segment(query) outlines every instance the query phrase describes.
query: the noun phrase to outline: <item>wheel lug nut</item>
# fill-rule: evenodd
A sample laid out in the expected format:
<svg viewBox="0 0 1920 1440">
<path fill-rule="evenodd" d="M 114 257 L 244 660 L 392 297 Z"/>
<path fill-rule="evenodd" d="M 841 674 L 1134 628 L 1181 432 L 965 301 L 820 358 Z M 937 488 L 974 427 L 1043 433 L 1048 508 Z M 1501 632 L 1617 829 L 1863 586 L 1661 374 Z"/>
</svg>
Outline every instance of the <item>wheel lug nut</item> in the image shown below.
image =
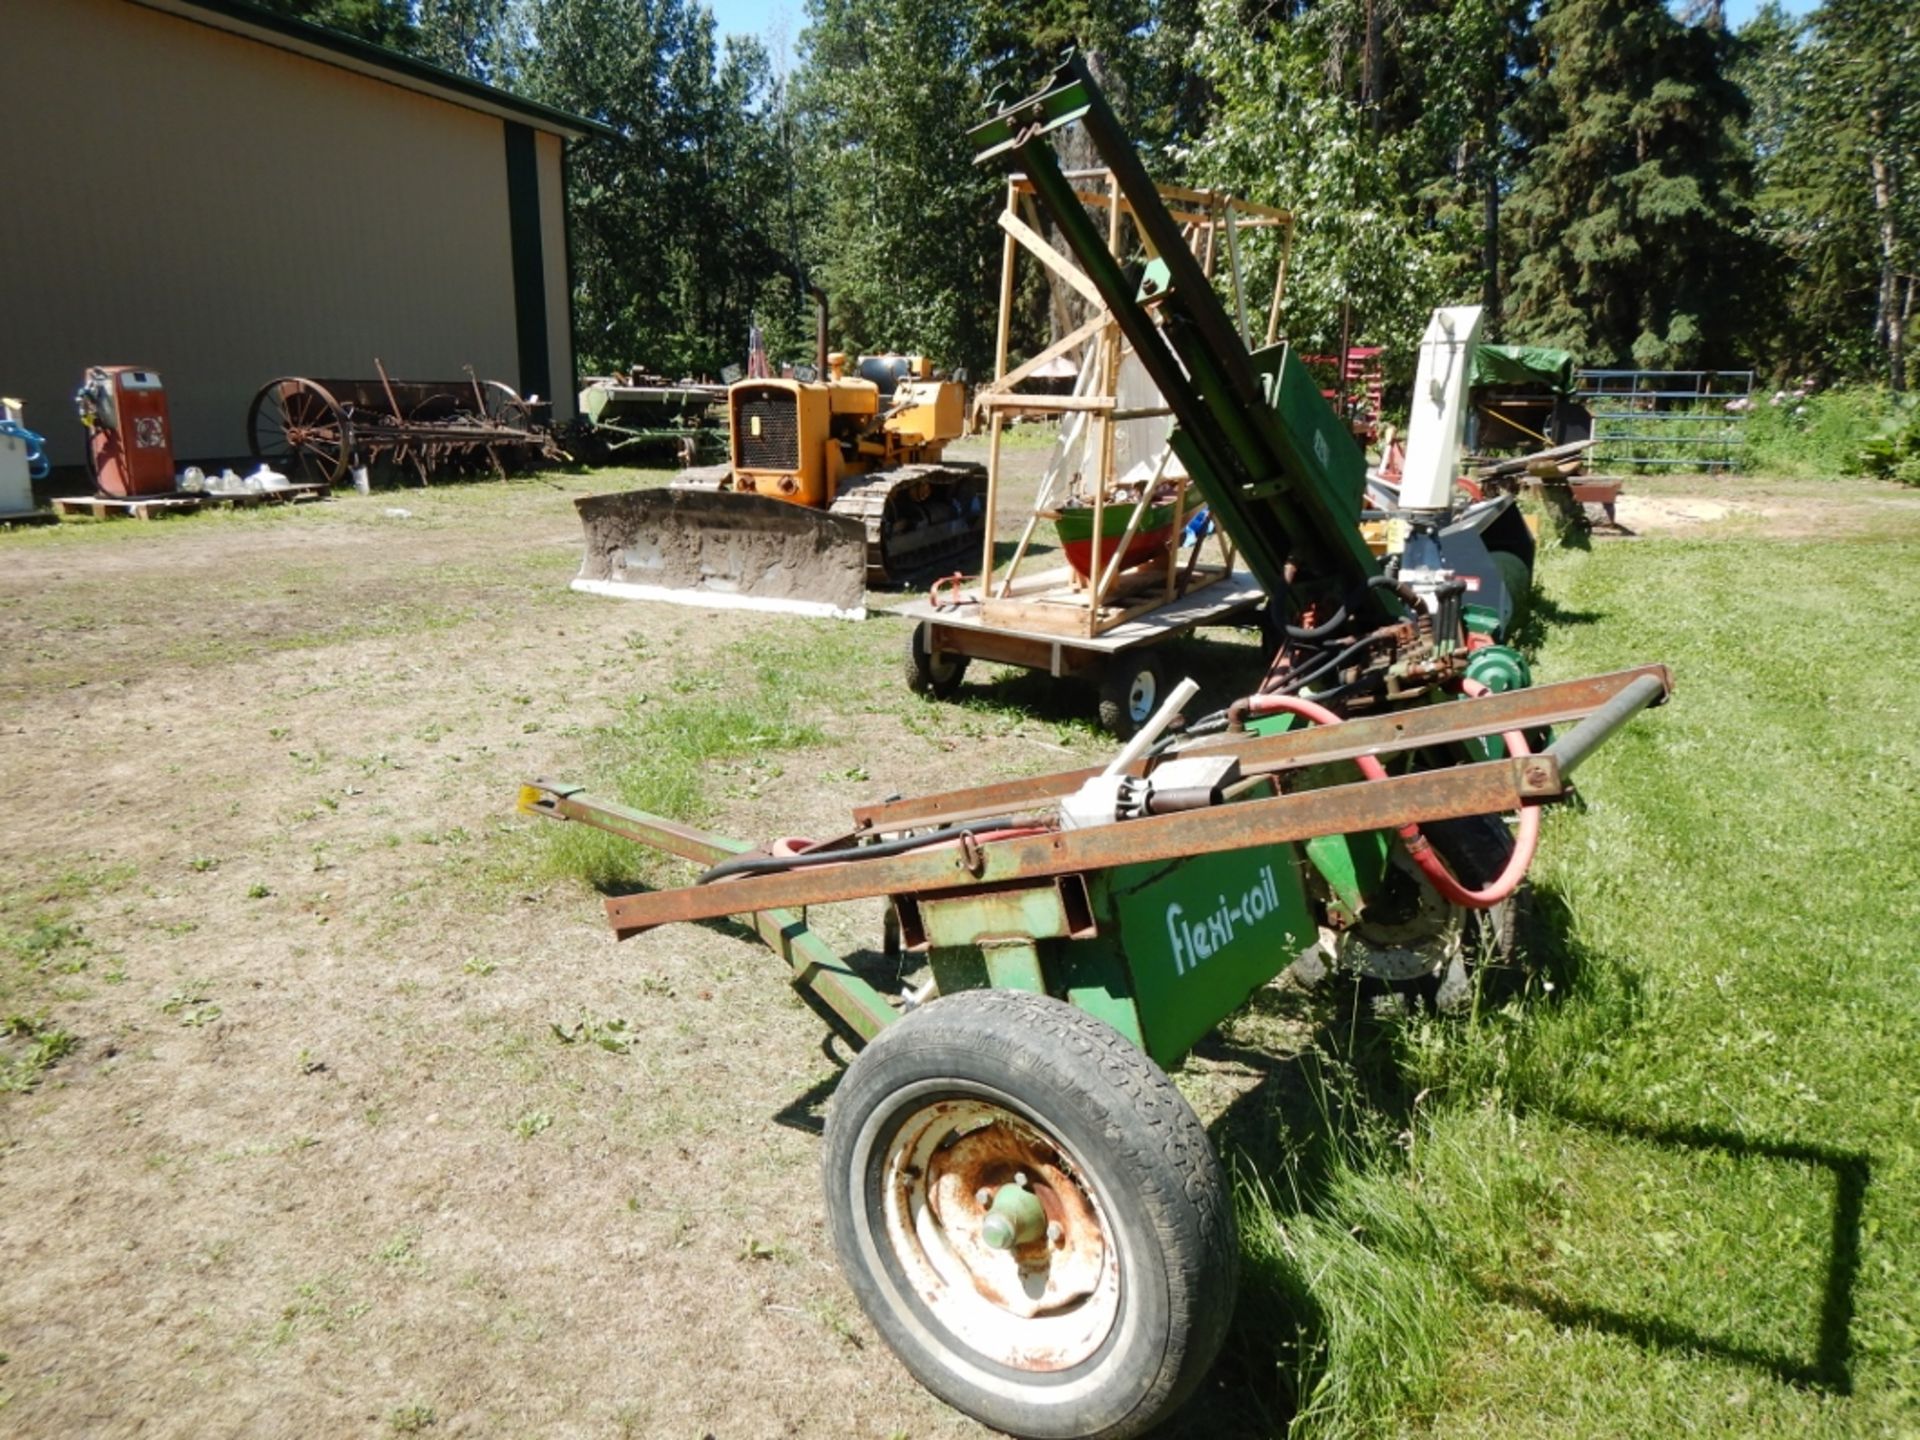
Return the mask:
<svg viewBox="0 0 1920 1440">
<path fill-rule="evenodd" d="M 1023 1189 L 1028 1188 L 1030 1183 L 1029 1178 L 1025 1172 L 1016 1172 L 1013 1183 Z"/>
<path fill-rule="evenodd" d="M 1047 1225 L 1046 1238 L 1049 1245 L 1057 1247 L 1061 1244 L 1064 1238 L 1064 1227 L 1059 1221 L 1052 1221 Z"/>
<path fill-rule="evenodd" d="M 993 1199 L 993 1192 L 991 1188 L 983 1186 L 976 1191 L 975 1198 L 977 1203 L 983 1208 L 989 1207 Z"/>
</svg>

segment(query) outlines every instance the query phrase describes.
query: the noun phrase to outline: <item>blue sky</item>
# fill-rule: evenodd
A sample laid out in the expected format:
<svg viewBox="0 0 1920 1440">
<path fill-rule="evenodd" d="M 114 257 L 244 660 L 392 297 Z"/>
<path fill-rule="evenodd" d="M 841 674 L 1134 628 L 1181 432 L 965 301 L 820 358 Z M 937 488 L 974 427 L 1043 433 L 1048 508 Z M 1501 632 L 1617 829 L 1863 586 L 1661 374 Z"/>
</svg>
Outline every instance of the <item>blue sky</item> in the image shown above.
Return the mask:
<svg viewBox="0 0 1920 1440">
<path fill-rule="evenodd" d="M 793 49 L 805 20 L 804 0 L 709 0 L 721 32 L 751 35 L 766 40 L 777 59 L 783 50 L 791 63 Z M 1726 0 L 1726 12 L 1730 24 L 1737 28 L 1759 8 L 1761 0 Z M 1784 8 L 1791 14 L 1803 14 L 1812 8 L 1816 0 L 1784 0 Z"/>
<path fill-rule="evenodd" d="M 784 58 L 791 66 L 799 33 L 805 22 L 804 0 L 708 0 L 721 33 L 749 35 L 764 40 L 777 65 Z"/>
<path fill-rule="evenodd" d="M 1726 0 L 1726 14 L 1728 23 L 1736 29 L 1754 14 L 1760 8 L 1761 0 Z M 1814 8 L 1814 0 L 1783 0 L 1783 9 L 1790 15 L 1804 15 Z M 737 3 L 747 3 L 747 0 L 737 0 Z"/>
</svg>

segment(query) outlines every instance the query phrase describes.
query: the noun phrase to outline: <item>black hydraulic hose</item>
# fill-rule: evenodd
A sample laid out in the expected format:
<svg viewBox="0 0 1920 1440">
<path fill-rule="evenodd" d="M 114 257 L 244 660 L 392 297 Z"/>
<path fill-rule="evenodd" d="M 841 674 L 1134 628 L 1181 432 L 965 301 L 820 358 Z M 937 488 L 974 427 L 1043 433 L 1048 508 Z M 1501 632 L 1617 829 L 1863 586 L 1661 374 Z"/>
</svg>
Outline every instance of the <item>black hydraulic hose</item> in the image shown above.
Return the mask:
<svg viewBox="0 0 1920 1440">
<path fill-rule="evenodd" d="M 1315 642 L 1332 636 L 1348 624 L 1350 611 L 1343 603 L 1326 622 L 1313 627 L 1297 627 L 1283 623 L 1281 629 L 1289 640 L 1305 643 Z"/>
<path fill-rule="evenodd" d="M 1377 637 L 1370 634 L 1354 642 L 1332 656 L 1314 665 L 1305 673 L 1291 679 L 1274 693 L 1283 694 L 1292 694 L 1327 673 L 1336 672 L 1354 657 L 1374 644 Z"/>
<path fill-rule="evenodd" d="M 1397 579 L 1397 565 L 1395 573 L 1378 575 L 1368 578 L 1368 588 L 1386 590 L 1392 593 L 1411 609 L 1418 611 L 1420 607 L 1419 597 L 1409 586 Z"/>
<path fill-rule="evenodd" d="M 941 829 L 849 849 L 813 850 L 786 856 L 743 854 L 718 863 L 700 875 L 694 883 L 701 886 L 734 875 L 776 873 L 811 866 L 883 858 L 950 841 L 964 834 L 1000 829 L 1021 828 L 1031 823 L 1018 818 L 1004 816 L 972 821 Z"/>
<path fill-rule="evenodd" d="M 1352 612 L 1369 588 L 1374 588 L 1383 581 L 1385 576 L 1370 577 L 1366 584 L 1354 587 L 1339 604 L 1333 616 L 1321 624 L 1311 627 L 1297 627 L 1283 623 L 1281 629 L 1288 639 L 1300 642 L 1311 643 L 1329 638 L 1352 623 Z"/>
</svg>

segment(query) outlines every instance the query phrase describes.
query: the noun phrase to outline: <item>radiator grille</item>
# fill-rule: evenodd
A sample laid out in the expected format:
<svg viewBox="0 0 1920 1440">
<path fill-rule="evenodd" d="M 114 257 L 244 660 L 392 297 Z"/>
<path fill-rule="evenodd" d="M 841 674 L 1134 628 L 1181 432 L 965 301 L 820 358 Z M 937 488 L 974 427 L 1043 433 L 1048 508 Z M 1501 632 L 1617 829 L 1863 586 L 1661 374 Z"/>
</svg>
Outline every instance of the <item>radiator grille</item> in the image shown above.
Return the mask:
<svg viewBox="0 0 1920 1440">
<path fill-rule="evenodd" d="M 800 469 L 797 397 L 792 391 L 772 387 L 748 389 L 737 393 L 732 426 L 736 466 L 740 469 L 791 472 Z"/>
</svg>

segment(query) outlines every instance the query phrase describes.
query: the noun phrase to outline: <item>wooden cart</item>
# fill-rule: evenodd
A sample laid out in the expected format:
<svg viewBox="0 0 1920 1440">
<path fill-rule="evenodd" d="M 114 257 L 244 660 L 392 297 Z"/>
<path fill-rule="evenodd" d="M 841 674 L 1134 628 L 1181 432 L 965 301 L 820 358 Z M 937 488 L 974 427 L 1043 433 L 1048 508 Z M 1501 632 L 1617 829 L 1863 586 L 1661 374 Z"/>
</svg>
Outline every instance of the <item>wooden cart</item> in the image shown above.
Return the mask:
<svg viewBox="0 0 1920 1440">
<path fill-rule="evenodd" d="M 945 699 L 956 691 L 968 661 L 975 658 L 1099 680 L 1101 722 L 1117 734 L 1129 734 L 1153 712 L 1168 687 L 1157 646 L 1200 625 L 1236 622 L 1264 601 L 1259 584 L 1237 563 L 1232 539 L 1199 518 L 1204 507 L 1170 445 L 1171 415 L 1091 278 L 1044 237 L 1031 183 L 1018 175 L 1009 182 L 1000 223 L 1004 236 L 995 378 L 974 397 L 974 421 L 989 437 L 986 537 L 978 596 L 944 594 L 900 610 L 916 623 L 906 656 L 906 681 L 917 692 Z M 1292 213 L 1211 191 L 1161 185 L 1158 196 L 1181 227 L 1182 238 L 1209 278 L 1223 270 L 1243 344 L 1261 343 L 1250 324 L 1244 284 L 1258 244 L 1275 277 L 1262 328 L 1270 345 L 1278 334 L 1293 224 Z M 1014 510 L 1002 463 L 1005 427 L 1016 419 L 1058 419 L 1059 432 L 1008 565 L 996 567 L 996 523 Z M 1061 338 L 1019 365 L 1010 365 L 1010 331 L 1022 256 L 1044 269 Z M 1069 176 L 1083 205 L 1104 215 L 1108 248 L 1118 257 L 1133 243 L 1133 210 L 1108 169 L 1090 169 Z M 1049 529 L 1060 536 L 1068 567 L 1050 555 L 1042 569 L 1034 542 Z M 1064 371 L 1074 375 L 1071 393 L 1040 389 Z"/>
</svg>

